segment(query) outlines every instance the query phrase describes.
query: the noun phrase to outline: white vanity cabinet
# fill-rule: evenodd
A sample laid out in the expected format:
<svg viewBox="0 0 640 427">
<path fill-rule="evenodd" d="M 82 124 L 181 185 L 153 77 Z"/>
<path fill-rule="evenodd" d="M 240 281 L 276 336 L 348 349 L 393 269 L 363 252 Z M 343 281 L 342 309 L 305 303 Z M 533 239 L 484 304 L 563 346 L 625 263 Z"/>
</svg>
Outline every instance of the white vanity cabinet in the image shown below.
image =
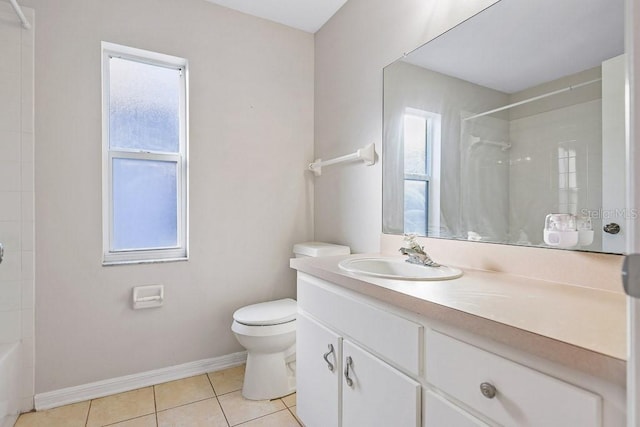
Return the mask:
<svg viewBox="0 0 640 427">
<path fill-rule="evenodd" d="M 359 426 L 376 427 L 400 426 L 417 427 L 421 425 L 421 384 L 372 353 L 371 346 L 390 358 L 396 358 L 409 365 L 419 361 L 417 357 L 405 357 L 402 351 L 402 342 L 407 340 L 413 343 L 410 347 L 419 352 L 423 331 L 422 326 L 386 312 L 328 291 L 321 281 L 309 277 L 303 280 L 298 289 L 299 314 L 297 320 L 297 415 L 307 427 Z M 388 341 L 368 341 L 376 335 L 387 335 Z M 367 330 L 375 333 L 369 338 Z M 419 363 L 413 367 L 419 372 Z M 338 313 L 349 313 L 345 317 Z"/>
<path fill-rule="evenodd" d="M 624 391 L 616 386 L 581 374 L 568 368 L 559 374 L 558 367 L 506 348 L 497 349 L 496 344 L 462 331 L 451 336 L 451 329 L 438 322 L 309 275 L 298 272 L 297 380 L 297 414 L 306 427 L 358 427 L 362 426 L 425 427 L 537 426 L 544 427 L 615 427 L 624 425 L 624 413 L 619 409 L 624 401 Z"/>
</svg>

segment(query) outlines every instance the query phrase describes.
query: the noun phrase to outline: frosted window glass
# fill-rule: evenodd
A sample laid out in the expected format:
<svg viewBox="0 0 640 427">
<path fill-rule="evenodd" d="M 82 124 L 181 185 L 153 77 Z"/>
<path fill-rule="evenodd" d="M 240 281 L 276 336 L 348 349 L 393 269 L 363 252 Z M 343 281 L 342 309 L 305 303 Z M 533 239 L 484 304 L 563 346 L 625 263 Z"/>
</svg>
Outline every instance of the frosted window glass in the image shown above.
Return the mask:
<svg viewBox="0 0 640 427">
<path fill-rule="evenodd" d="M 109 119 L 109 141 L 111 149 L 129 149 L 149 151 L 172 152 L 179 152 L 180 70 L 162 67 L 119 58 L 110 58 L 109 103 L 110 114 Z"/>
<path fill-rule="evenodd" d="M 137 249 L 167 247 L 176 247 L 178 242 L 177 229 L 177 162 L 115 158 L 113 164 L 113 250 Z"/>
<path fill-rule="evenodd" d="M 426 134 L 427 130 L 427 121 L 423 118 L 411 115 L 404 115 L 404 136 L 403 140 L 404 152 L 404 170 L 405 174 L 417 174 L 426 175 L 426 154 L 427 138 Z"/>
<path fill-rule="evenodd" d="M 415 233 L 419 235 L 425 236 L 427 229 L 427 218 L 428 182 L 424 181 L 406 180 L 404 182 L 404 233 Z"/>
</svg>

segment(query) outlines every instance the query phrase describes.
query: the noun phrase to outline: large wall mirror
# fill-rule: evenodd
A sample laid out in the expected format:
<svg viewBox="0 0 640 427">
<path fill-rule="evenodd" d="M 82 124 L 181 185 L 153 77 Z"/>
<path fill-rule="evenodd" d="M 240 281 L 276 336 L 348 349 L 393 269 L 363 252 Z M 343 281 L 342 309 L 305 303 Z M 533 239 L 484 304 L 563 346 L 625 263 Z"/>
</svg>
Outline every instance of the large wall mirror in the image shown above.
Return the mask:
<svg viewBox="0 0 640 427">
<path fill-rule="evenodd" d="M 519 245 L 566 248 L 598 252 L 621 253 L 625 251 L 625 216 L 634 214 L 625 209 L 625 101 L 624 0 L 502 0 L 388 66 L 384 70 L 383 215 L 383 232 L 390 234 L 413 233 L 424 236 Z"/>
</svg>

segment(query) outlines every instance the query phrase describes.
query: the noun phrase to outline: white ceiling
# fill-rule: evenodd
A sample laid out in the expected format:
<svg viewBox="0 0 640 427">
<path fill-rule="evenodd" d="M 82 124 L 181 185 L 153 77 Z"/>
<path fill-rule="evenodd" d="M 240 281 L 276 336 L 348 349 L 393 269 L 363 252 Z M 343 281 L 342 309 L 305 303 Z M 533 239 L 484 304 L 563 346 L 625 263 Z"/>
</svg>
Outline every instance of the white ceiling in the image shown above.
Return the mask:
<svg viewBox="0 0 640 427">
<path fill-rule="evenodd" d="M 600 65 L 602 61 L 618 55 L 624 52 L 624 0 L 503 0 L 408 55 L 404 60 L 428 69 L 507 93 L 513 93 L 549 81 Z"/>
<path fill-rule="evenodd" d="M 318 31 L 335 13 L 348 0 L 206 0 L 213 3 L 245 13 L 279 23 L 311 33 Z"/>
</svg>

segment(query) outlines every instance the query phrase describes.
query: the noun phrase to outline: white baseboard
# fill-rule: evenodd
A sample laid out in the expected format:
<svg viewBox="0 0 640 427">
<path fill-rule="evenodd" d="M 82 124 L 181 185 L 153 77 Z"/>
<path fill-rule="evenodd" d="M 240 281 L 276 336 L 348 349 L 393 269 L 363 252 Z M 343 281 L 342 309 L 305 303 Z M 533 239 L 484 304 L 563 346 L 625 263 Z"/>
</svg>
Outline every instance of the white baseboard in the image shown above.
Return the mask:
<svg viewBox="0 0 640 427">
<path fill-rule="evenodd" d="M 224 369 L 242 364 L 246 361 L 246 352 L 239 352 L 224 356 L 196 361 L 183 364 L 135 374 L 100 381 L 72 387 L 65 388 L 35 395 L 35 410 L 42 410 L 110 395 L 192 376 Z"/>
</svg>

